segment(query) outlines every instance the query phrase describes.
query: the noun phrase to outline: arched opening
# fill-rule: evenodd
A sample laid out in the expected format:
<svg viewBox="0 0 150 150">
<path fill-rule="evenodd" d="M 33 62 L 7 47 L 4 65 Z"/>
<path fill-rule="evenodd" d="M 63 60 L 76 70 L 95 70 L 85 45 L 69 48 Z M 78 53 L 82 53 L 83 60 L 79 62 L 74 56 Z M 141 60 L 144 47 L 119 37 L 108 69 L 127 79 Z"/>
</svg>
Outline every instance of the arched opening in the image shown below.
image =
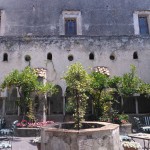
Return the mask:
<svg viewBox="0 0 150 150">
<path fill-rule="evenodd" d="M 5 111 L 6 115 L 16 115 L 18 112 L 17 99 L 18 99 L 17 96 L 17 89 L 15 87 L 11 87 L 8 91 L 8 96 L 5 102 Z"/>
<path fill-rule="evenodd" d="M 4 53 L 3 57 L 3 61 L 8 61 L 8 54 L 6 53 Z"/>
<path fill-rule="evenodd" d="M 135 51 L 133 54 L 133 59 L 138 59 L 138 53 Z"/>
<path fill-rule="evenodd" d="M 47 60 L 52 60 L 52 55 L 53 54 L 49 53 L 47 55 Z"/>
<path fill-rule="evenodd" d="M 94 60 L 94 53 L 90 53 L 89 55 L 89 59 L 92 60 Z"/>
<path fill-rule="evenodd" d="M 69 100 L 69 99 L 71 96 L 71 91 L 69 87 L 67 87 L 65 93 L 66 97 L 65 95 L 65 106 L 66 114 L 73 114 L 74 112 L 74 106 L 72 105 L 73 106 L 69 105 L 68 106 Z"/>
<path fill-rule="evenodd" d="M 56 87 L 58 91 L 57 93 L 52 95 L 51 97 L 47 97 L 48 110 L 48 114 L 63 114 L 63 103 L 62 88 L 58 85 L 56 85 Z"/>
</svg>

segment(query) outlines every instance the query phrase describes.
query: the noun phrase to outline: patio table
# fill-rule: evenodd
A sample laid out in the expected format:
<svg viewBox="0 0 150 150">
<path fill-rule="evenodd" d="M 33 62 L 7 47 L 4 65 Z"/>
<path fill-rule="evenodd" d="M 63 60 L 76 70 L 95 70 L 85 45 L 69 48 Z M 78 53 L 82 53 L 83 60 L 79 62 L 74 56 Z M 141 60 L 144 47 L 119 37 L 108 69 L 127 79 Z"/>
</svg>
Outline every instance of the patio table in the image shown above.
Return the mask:
<svg viewBox="0 0 150 150">
<path fill-rule="evenodd" d="M 127 136 L 131 137 L 134 142 L 134 139 L 138 139 L 143 140 L 144 147 L 142 148 L 145 150 L 150 150 L 150 134 L 144 133 L 138 133 L 134 134 L 130 134 Z M 147 140 L 147 145 L 146 143 Z"/>
</svg>

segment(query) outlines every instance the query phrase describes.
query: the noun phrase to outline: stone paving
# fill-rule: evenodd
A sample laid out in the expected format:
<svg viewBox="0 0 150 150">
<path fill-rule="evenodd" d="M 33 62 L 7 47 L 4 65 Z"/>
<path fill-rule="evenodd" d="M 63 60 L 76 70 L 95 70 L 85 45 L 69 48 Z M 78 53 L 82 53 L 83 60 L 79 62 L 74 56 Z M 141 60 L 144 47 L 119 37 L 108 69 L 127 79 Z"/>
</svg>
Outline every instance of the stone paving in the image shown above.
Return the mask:
<svg viewBox="0 0 150 150">
<path fill-rule="evenodd" d="M 32 143 L 32 139 L 36 137 L 14 137 L 12 143 L 12 150 L 37 150 L 37 149 L 36 145 Z"/>
<path fill-rule="evenodd" d="M 36 138 L 34 137 L 14 137 L 12 143 L 12 150 L 37 150 L 36 144 L 34 144 L 32 143 L 32 139 Z M 141 140 L 136 140 L 134 141 L 139 142 L 143 147 L 143 141 Z M 121 150 L 123 150 L 122 146 L 120 149 Z"/>
</svg>

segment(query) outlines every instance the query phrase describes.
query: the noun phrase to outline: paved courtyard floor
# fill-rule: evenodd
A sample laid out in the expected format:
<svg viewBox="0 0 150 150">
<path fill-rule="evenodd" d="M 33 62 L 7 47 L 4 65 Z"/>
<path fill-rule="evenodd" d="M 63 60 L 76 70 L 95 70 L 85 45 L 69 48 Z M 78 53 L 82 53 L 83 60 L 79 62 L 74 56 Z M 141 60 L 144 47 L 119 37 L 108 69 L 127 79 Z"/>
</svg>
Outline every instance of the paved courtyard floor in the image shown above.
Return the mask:
<svg viewBox="0 0 150 150">
<path fill-rule="evenodd" d="M 12 150 L 37 150 L 37 149 L 36 145 L 32 143 L 32 139 L 35 137 L 14 137 L 12 143 Z"/>
<path fill-rule="evenodd" d="M 12 142 L 12 150 L 37 150 L 36 144 L 34 144 L 32 143 L 32 139 L 36 138 L 34 137 L 14 137 L 13 141 Z M 134 141 L 139 142 L 143 147 L 143 140 L 136 140 Z M 122 146 L 120 149 L 121 150 L 123 150 Z"/>
</svg>

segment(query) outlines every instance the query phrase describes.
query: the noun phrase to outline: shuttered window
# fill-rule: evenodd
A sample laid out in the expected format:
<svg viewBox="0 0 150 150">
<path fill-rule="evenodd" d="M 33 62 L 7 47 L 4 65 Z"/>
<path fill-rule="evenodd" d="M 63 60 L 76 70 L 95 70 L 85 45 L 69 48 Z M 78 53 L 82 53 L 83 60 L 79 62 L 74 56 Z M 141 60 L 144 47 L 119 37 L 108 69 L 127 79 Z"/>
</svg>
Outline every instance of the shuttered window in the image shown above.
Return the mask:
<svg viewBox="0 0 150 150">
<path fill-rule="evenodd" d="M 65 21 L 65 35 L 69 35 L 69 36 L 73 35 L 77 35 L 77 28 L 76 19 L 72 18 L 73 19 L 69 18 L 66 18 Z"/>
<path fill-rule="evenodd" d="M 139 17 L 139 27 L 140 33 L 141 35 L 145 35 L 149 34 L 149 31 L 147 17 L 145 16 L 143 17 Z"/>
</svg>

